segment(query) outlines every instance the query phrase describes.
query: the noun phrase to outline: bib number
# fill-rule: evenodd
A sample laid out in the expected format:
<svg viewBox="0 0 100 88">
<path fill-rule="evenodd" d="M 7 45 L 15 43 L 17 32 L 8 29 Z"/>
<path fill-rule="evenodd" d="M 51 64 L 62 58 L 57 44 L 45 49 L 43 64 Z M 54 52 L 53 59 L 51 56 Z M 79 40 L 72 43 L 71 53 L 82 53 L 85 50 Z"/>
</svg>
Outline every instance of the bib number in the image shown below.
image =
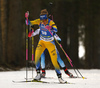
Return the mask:
<svg viewBox="0 0 100 88">
<path fill-rule="evenodd" d="M 43 31 L 42 30 L 42 34 L 47 35 L 47 32 Z"/>
</svg>

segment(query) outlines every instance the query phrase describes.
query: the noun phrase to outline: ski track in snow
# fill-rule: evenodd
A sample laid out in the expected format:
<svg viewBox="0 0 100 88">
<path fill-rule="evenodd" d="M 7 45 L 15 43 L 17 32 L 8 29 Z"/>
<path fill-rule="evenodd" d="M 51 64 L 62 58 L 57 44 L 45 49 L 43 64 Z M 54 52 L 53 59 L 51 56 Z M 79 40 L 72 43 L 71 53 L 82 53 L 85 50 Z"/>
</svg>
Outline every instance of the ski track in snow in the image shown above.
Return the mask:
<svg viewBox="0 0 100 88">
<path fill-rule="evenodd" d="M 21 81 L 25 80 L 26 75 L 26 71 L 25 70 L 17 71 L 12 71 L 0 72 L 0 88 L 100 88 L 100 69 L 90 69 L 86 70 L 82 69 L 79 69 L 79 70 L 83 76 L 87 78 L 88 79 L 78 78 L 70 78 L 65 74 L 63 70 L 61 70 L 62 74 L 62 78 L 67 81 L 72 83 L 76 83 L 74 84 L 51 84 L 41 83 L 33 82 L 17 83 L 13 83 L 12 80 L 17 81 Z M 57 79 L 56 72 L 53 70 L 46 70 L 46 77 L 52 77 L 54 78 L 49 78 L 43 79 L 45 78 L 41 79 L 41 80 L 49 82 L 58 82 L 58 77 Z M 32 78 L 32 71 L 28 71 L 28 78 Z M 69 69 L 69 71 L 75 75 L 76 75 L 74 71 L 75 70 Z M 34 69 L 33 75 L 34 77 L 36 76 L 36 72 Z"/>
</svg>

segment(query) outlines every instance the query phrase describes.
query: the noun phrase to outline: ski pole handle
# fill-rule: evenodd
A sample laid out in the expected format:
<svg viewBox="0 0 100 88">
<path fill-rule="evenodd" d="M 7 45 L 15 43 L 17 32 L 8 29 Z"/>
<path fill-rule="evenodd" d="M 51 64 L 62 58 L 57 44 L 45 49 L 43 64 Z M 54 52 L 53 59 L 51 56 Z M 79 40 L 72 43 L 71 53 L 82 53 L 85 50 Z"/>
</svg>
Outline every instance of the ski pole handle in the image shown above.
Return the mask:
<svg viewBox="0 0 100 88">
<path fill-rule="evenodd" d="M 26 21 L 26 25 L 28 25 L 28 22 L 29 12 L 28 10 L 25 14 Z"/>
<path fill-rule="evenodd" d="M 28 10 L 25 14 L 25 18 L 28 19 L 29 15 L 29 11 Z"/>
</svg>

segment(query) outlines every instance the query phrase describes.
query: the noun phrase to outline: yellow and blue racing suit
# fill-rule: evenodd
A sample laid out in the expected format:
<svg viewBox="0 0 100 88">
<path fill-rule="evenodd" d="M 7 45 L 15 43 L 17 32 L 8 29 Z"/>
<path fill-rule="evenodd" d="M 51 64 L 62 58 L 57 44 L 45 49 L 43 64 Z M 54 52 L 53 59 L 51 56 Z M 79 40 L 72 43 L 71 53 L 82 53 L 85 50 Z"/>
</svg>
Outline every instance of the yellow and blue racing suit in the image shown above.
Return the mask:
<svg viewBox="0 0 100 88">
<path fill-rule="evenodd" d="M 57 58 L 57 54 L 55 44 L 54 37 L 51 35 L 55 32 L 57 32 L 57 28 L 55 24 L 52 20 L 48 19 L 47 20 L 48 23 L 45 25 L 42 24 L 40 19 L 35 19 L 37 20 L 31 21 L 29 22 L 33 25 L 39 25 L 40 29 L 40 39 L 37 46 L 35 53 L 35 58 L 36 70 L 39 70 L 40 68 L 39 62 L 40 64 L 39 60 L 41 56 L 41 54 L 45 51 L 43 50 L 47 49 L 50 55 L 52 63 L 54 66 L 57 74 L 61 74 L 59 64 L 58 66 Z M 52 29 L 51 27 L 50 32 L 47 28 L 46 30 L 46 26 L 52 26 Z"/>
</svg>

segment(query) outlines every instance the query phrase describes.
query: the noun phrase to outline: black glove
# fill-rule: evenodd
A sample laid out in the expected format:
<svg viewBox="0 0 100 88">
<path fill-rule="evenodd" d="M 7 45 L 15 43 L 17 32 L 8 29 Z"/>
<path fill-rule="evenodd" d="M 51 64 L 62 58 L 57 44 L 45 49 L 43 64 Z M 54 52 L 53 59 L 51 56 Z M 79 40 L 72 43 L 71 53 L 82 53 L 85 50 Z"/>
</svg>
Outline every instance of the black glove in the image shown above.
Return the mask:
<svg viewBox="0 0 100 88">
<path fill-rule="evenodd" d="M 62 42 L 60 40 L 56 40 L 60 43 Z"/>
</svg>

